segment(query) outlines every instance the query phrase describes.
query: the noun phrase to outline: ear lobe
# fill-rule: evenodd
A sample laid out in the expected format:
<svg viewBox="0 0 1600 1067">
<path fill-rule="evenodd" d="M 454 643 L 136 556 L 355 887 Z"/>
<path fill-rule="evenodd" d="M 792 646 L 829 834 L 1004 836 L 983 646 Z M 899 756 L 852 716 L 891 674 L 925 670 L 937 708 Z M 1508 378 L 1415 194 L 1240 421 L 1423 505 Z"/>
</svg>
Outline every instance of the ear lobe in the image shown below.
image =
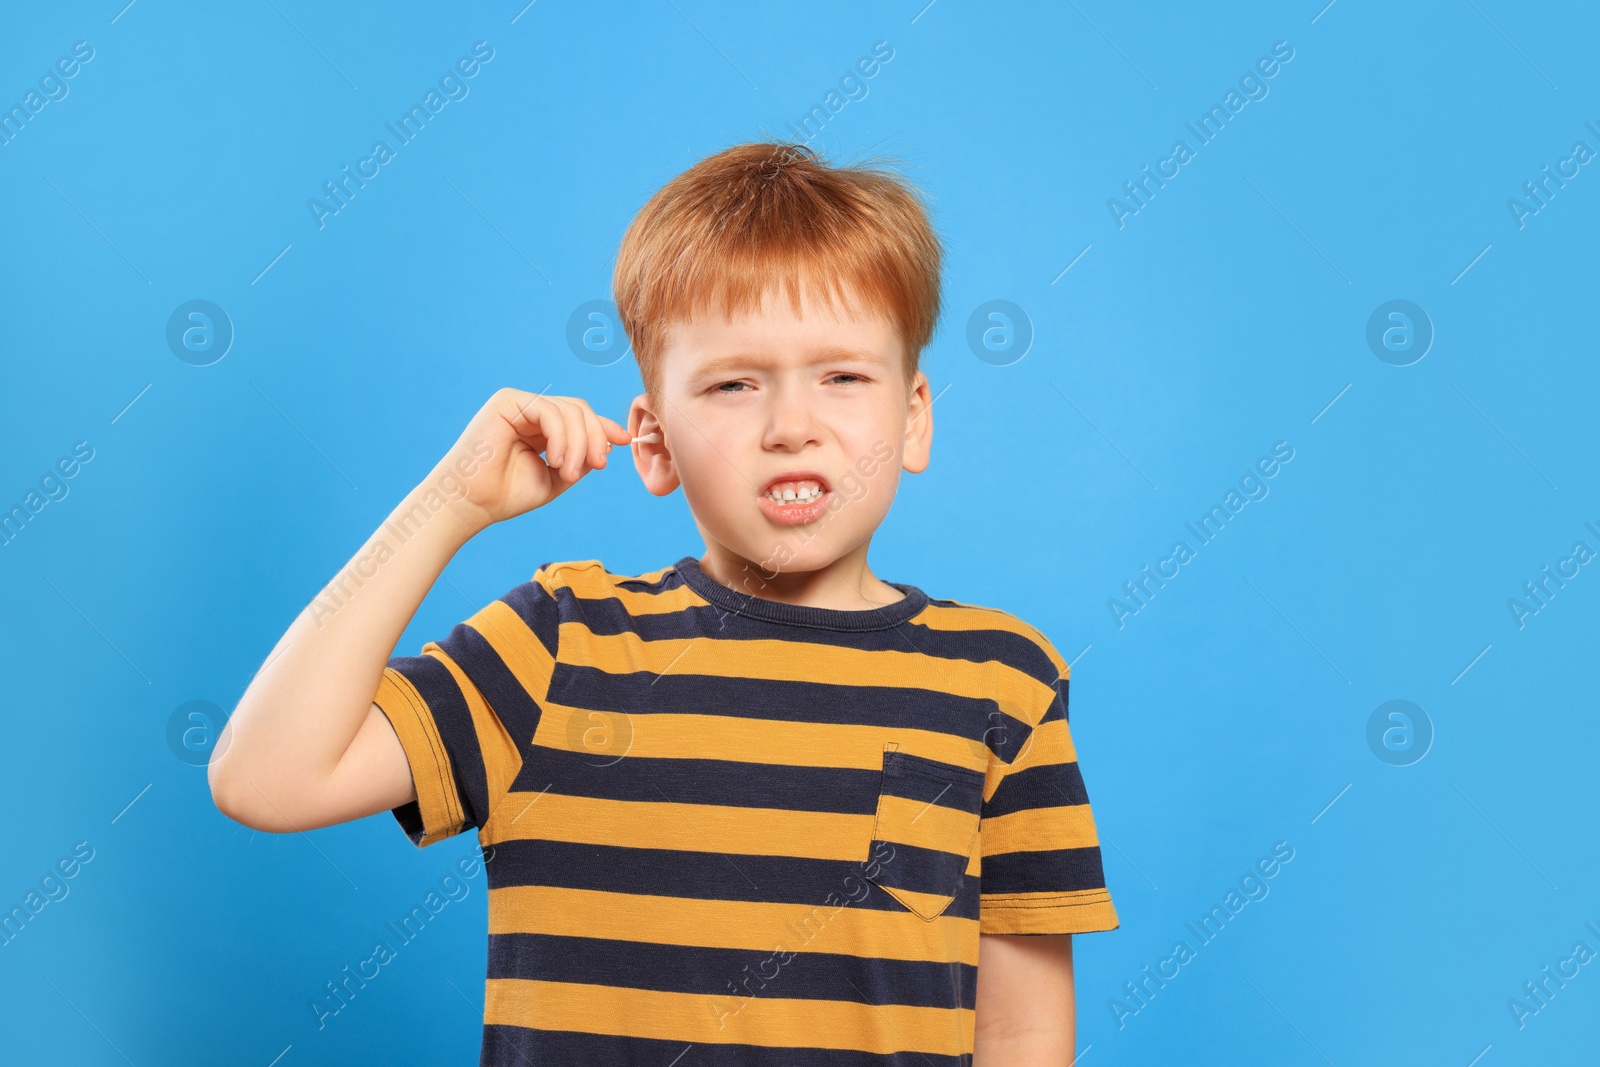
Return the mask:
<svg viewBox="0 0 1600 1067">
<path fill-rule="evenodd" d="M 669 495 L 681 484 L 669 454 L 657 443 L 641 443 L 633 446 L 635 451 L 635 465 L 646 488 L 652 495 L 661 496 Z"/>
</svg>

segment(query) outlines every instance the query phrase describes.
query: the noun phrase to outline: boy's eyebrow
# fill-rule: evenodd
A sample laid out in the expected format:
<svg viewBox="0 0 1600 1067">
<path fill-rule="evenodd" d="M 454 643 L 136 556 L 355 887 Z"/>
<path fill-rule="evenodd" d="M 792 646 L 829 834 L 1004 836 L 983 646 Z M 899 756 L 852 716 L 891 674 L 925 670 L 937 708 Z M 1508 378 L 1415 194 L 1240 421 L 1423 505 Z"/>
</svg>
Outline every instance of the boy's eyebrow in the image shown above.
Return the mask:
<svg viewBox="0 0 1600 1067">
<path fill-rule="evenodd" d="M 695 368 L 695 376 L 708 375 L 745 367 L 770 365 L 771 360 L 748 353 L 737 353 L 710 358 Z M 808 360 L 808 364 L 820 363 L 843 359 L 870 363 L 880 366 L 888 366 L 888 360 L 877 351 L 836 346 L 820 350 Z"/>
</svg>

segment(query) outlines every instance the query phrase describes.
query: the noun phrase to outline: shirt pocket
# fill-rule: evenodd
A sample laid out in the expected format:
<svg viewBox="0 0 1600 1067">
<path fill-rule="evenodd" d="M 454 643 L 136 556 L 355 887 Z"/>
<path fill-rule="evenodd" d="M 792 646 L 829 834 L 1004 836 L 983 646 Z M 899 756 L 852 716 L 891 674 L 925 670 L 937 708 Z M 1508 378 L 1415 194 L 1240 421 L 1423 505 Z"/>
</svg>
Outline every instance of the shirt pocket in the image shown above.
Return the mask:
<svg viewBox="0 0 1600 1067">
<path fill-rule="evenodd" d="M 930 921 L 944 912 L 956 897 L 979 830 L 985 775 L 981 772 L 900 750 L 899 742 L 886 741 L 882 757 L 882 772 L 870 855 L 876 861 L 867 877 L 920 918 Z"/>
</svg>

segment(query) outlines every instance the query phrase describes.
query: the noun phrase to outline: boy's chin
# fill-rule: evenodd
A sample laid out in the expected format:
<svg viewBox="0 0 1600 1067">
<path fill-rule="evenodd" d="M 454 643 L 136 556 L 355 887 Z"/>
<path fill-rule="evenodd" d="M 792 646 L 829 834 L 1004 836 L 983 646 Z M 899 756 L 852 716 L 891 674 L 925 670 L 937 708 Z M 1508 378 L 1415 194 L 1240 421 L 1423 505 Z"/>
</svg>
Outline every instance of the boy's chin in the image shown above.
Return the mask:
<svg viewBox="0 0 1600 1067">
<path fill-rule="evenodd" d="M 755 541 L 729 546 L 728 550 L 741 558 L 752 573 L 758 571 L 769 576 L 776 573 L 793 574 L 820 570 L 838 561 L 845 553 L 844 546 L 829 544 L 825 534 L 805 543 L 803 533 L 789 537 L 767 543 Z"/>
</svg>

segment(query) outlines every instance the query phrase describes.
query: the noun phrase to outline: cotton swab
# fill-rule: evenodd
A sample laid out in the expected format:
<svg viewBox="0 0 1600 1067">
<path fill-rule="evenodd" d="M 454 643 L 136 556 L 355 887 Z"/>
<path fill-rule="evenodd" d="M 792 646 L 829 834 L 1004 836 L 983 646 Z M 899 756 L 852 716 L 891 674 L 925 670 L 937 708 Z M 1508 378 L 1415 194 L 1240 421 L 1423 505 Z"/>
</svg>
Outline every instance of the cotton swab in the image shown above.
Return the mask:
<svg viewBox="0 0 1600 1067">
<path fill-rule="evenodd" d="M 648 443 L 653 443 L 659 440 L 659 433 L 653 433 L 633 438 L 629 444 Z"/>
</svg>

